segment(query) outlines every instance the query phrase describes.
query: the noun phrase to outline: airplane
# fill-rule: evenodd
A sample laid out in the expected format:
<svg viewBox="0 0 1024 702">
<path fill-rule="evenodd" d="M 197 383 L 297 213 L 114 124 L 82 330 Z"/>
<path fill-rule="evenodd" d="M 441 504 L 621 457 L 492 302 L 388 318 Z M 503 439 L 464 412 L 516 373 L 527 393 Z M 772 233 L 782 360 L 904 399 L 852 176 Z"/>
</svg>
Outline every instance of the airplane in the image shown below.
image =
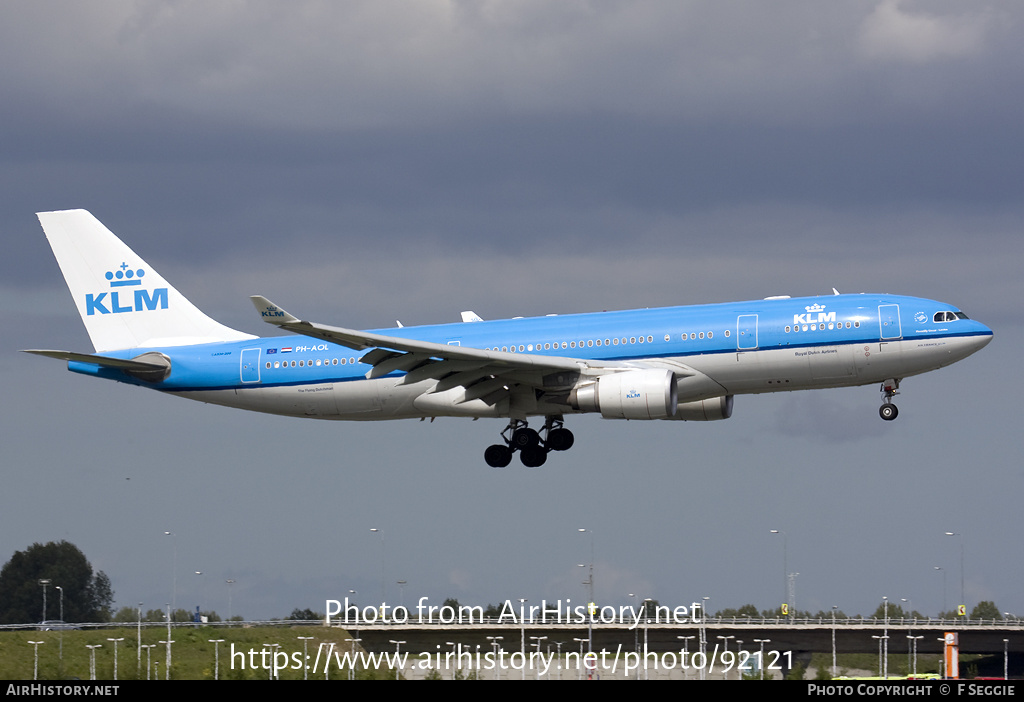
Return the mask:
<svg viewBox="0 0 1024 702">
<path fill-rule="evenodd" d="M 753 301 L 485 321 L 473 312 L 462 313 L 463 322 L 364 331 L 304 321 L 260 295 L 251 298 L 263 321 L 298 336 L 258 337 L 221 325 L 200 311 L 88 211 L 70 210 L 37 214 L 95 349 L 93 353 L 33 349 L 26 352 L 63 360 L 70 371 L 131 384 L 198 401 L 278 415 L 340 420 L 432 419 L 440 416 L 508 419 L 501 441 L 485 449 L 485 462 L 492 467 L 507 467 L 517 451 L 525 467 L 543 466 L 549 452 L 571 449 L 575 436 L 564 425 L 566 415 L 593 413 L 609 419 L 707 421 L 729 419 L 736 395 L 880 384 L 882 420 L 895 420 L 899 410 L 892 401 L 904 378 L 945 367 L 972 354 L 991 342 L 993 331 L 944 302 L 889 294 L 840 294 L 795 298 L 779 296 Z M 529 424 L 534 417 L 544 422 L 539 431 Z"/>
</svg>

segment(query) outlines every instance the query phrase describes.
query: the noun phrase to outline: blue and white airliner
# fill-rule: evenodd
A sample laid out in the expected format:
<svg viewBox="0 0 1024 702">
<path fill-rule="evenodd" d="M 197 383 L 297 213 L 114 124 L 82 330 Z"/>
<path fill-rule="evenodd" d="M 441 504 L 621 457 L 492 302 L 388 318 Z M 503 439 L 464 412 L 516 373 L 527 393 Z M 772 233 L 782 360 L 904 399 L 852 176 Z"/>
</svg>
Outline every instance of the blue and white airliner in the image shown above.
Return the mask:
<svg viewBox="0 0 1024 702">
<path fill-rule="evenodd" d="M 279 415 L 343 420 L 426 419 L 440 416 L 508 419 L 501 441 L 485 450 L 488 465 L 506 467 L 517 450 L 524 466 L 542 466 L 549 452 L 568 450 L 575 440 L 564 424 L 566 415 L 595 412 L 608 419 L 712 421 L 731 417 L 734 395 L 880 384 L 883 401 L 879 411 L 882 420 L 895 420 L 898 410 L 893 401 L 902 379 L 946 366 L 973 354 L 991 341 L 994 332 L 947 303 L 899 295 L 841 294 L 801 298 L 773 297 L 757 301 L 485 321 L 467 311 L 459 323 L 362 331 L 303 321 L 261 296 L 251 298 L 263 320 L 296 336 L 258 337 L 229 328 L 207 317 L 86 210 L 42 212 L 38 216 L 95 348 L 95 354 L 33 349 L 32 353 L 64 360 L 71 371 L 132 384 L 199 401 Z"/>
</svg>

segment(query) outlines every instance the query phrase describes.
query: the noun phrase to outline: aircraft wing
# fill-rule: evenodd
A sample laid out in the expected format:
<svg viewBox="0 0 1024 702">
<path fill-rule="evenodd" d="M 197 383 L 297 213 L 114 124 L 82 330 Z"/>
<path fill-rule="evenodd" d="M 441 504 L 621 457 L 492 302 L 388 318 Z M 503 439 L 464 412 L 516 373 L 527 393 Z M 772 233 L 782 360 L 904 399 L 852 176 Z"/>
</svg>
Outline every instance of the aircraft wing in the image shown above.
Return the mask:
<svg viewBox="0 0 1024 702">
<path fill-rule="evenodd" d="M 438 393 L 460 386 L 466 390 L 463 403 L 478 398 L 492 405 L 508 393 L 511 385 L 517 384 L 557 393 L 566 392 L 583 376 L 597 377 L 606 373 L 637 368 L 644 364 L 608 362 L 524 353 L 511 353 L 409 339 L 326 325 L 300 320 L 262 296 L 252 296 L 253 303 L 266 322 L 291 332 L 337 344 L 360 351 L 370 349 L 360 360 L 372 366 L 366 378 L 380 377 L 396 371 L 406 372 L 403 382 L 407 384 L 430 379 L 438 381 L 430 393 Z"/>
</svg>

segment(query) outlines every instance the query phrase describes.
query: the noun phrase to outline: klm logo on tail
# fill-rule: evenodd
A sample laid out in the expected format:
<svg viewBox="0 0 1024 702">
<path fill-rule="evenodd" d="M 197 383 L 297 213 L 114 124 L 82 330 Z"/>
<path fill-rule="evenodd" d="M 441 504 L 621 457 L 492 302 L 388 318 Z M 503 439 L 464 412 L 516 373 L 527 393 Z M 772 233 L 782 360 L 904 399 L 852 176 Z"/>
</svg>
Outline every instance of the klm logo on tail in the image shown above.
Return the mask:
<svg viewBox="0 0 1024 702">
<path fill-rule="evenodd" d="M 89 317 L 98 314 L 115 314 L 168 308 L 168 287 L 147 290 L 142 288 L 145 269 L 132 269 L 123 261 L 116 271 L 107 271 L 104 275 L 113 291 L 106 291 L 95 295 L 90 293 L 85 295 L 86 313 Z M 118 288 L 132 288 L 136 290 L 118 290 Z"/>
</svg>

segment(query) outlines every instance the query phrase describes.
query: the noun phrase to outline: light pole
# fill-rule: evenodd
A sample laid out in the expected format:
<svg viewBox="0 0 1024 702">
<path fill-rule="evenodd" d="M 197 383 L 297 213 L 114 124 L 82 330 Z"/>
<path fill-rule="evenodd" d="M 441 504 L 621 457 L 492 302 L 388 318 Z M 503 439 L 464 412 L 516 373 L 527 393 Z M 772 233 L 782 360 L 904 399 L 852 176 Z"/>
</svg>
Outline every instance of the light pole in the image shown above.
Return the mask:
<svg viewBox="0 0 1024 702">
<path fill-rule="evenodd" d="M 355 647 L 357 643 L 361 642 L 361 638 L 349 638 L 345 640 L 350 643 L 350 666 L 348 670 L 348 680 L 355 680 Z M 326 678 L 327 670 L 327 666 L 325 666 L 325 680 Z"/>
<path fill-rule="evenodd" d="M 883 639 L 884 643 L 884 660 L 883 658 L 884 667 L 883 678 L 887 679 L 888 651 L 887 645 L 889 637 L 887 632 L 888 624 L 888 600 L 887 596 L 883 596 L 884 608 L 884 635 Z"/>
<path fill-rule="evenodd" d="M 407 642 L 403 640 L 390 640 L 390 644 L 391 643 L 396 645 L 396 654 L 395 661 L 396 665 L 395 680 L 399 680 L 400 667 L 400 646 Z"/>
<path fill-rule="evenodd" d="M 678 634 L 676 638 L 683 641 L 683 653 L 682 660 L 685 662 L 688 658 L 688 641 L 696 637 L 692 635 L 684 636 Z M 688 675 L 688 671 L 689 667 L 684 665 L 683 669 L 684 675 L 684 679 L 687 679 Z"/>
<path fill-rule="evenodd" d="M 59 640 L 59 658 L 61 675 L 63 673 L 63 632 L 64 628 L 62 627 L 60 631 Z M 60 619 L 63 624 L 64 617 L 63 608 L 64 590 L 62 586 L 54 586 L 60 592 L 60 596 L 59 600 L 60 604 Z"/>
<path fill-rule="evenodd" d="M 728 652 L 728 640 L 736 637 L 733 635 L 718 635 L 716 638 L 723 640 L 724 644 L 724 653 L 727 654 Z M 727 671 L 723 675 L 723 680 L 727 680 Z M 725 658 L 729 658 L 726 655 Z"/>
<path fill-rule="evenodd" d="M 542 642 L 549 637 L 543 636 L 531 636 L 530 638 L 535 641 L 534 646 L 536 647 L 538 655 L 539 656 L 541 649 Z M 535 678 L 539 680 L 540 678 L 540 671 L 539 667 L 530 666 L 534 668 L 535 674 Z"/>
<path fill-rule="evenodd" d="M 215 643 L 215 680 L 219 680 L 219 643 L 224 642 L 224 639 L 210 639 L 209 642 Z"/>
<path fill-rule="evenodd" d="M 707 633 L 706 627 L 707 617 L 707 612 L 710 596 L 702 596 L 702 611 L 701 622 L 699 630 L 699 651 L 701 655 L 702 661 L 706 661 Z M 702 665 L 700 668 L 700 675 L 699 679 L 703 680 L 706 679 L 706 666 Z"/>
<path fill-rule="evenodd" d="M 171 605 L 172 609 L 176 609 L 176 585 L 177 563 L 177 545 L 176 534 L 166 530 L 163 535 L 172 537 L 173 549 L 172 572 L 172 592 Z"/>
<path fill-rule="evenodd" d="M 836 614 L 837 606 L 832 606 L 831 610 L 832 618 L 832 671 L 833 679 L 837 677 L 837 667 L 836 644 Z"/>
<path fill-rule="evenodd" d="M 487 636 L 487 638 L 491 643 L 494 654 L 494 660 L 498 662 L 498 650 L 500 645 L 499 642 L 504 638 L 501 636 Z M 495 665 L 495 680 L 500 680 L 500 666 Z"/>
<path fill-rule="evenodd" d="M 578 680 L 583 680 L 583 671 L 585 664 L 583 645 L 587 640 L 582 638 L 578 638 L 574 637 L 573 641 L 580 643 L 580 662 L 578 668 Z"/>
<path fill-rule="evenodd" d="M 764 678 L 764 643 L 770 643 L 771 639 L 753 639 L 754 642 L 760 645 L 759 663 L 760 673 L 760 679 L 763 680 Z"/>
<path fill-rule="evenodd" d="M 141 679 L 141 652 L 142 648 L 141 637 L 141 620 L 142 612 L 141 610 L 143 603 L 139 601 L 137 612 L 137 673 L 136 675 L 137 679 Z"/>
<path fill-rule="evenodd" d="M 1008 680 L 1008 639 L 1004 638 L 1003 640 L 1004 646 L 1004 680 Z"/>
<path fill-rule="evenodd" d="M 45 643 L 44 641 L 28 641 L 28 643 L 34 646 L 34 666 L 33 681 L 38 680 L 38 645 Z"/>
<path fill-rule="evenodd" d="M 446 645 L 452 646 L 452 652 L 454 658 L 456 651 L 456 642 L 446 642 Z M 451 676 L 452 676 L 452 680 L 455 680 L 455 664 L 454 666 L 455 661 L 453 661 Z M 524 661 L 524 672 L 525 670 L 525 659 Z M 525 671 L 524 674 L 525 677 Z"/>
<path fill-rule="evenodd" d="M 281 645 L 277 643 L 263 643 L 264 648 L 270 648 L 270 660 L 273 661 L 275 657 L 275 649 L 280 648 Z M 275 665 L 270 665 L 268 668 L 268 680 L 273 680 L 275 677 Z"/>
<path fill-rule="evenodd" d="M 783 565 L 784 587 L 782 603 L 785 608 L 788 604 L 788 585 L 789 581 L 788 568 L 788 536 L 785 531 L 776 529 L 774 529 L 769 532 L 775 534 L 781 534 L 783 537 L 784 546 Z"/>
<path fill-rule="evenodd" d="M 945 532 L 945 535 L 959 537 L 961 554 L 960 555 L 960 567 L 961 593 L 960 604 L 963 608 L 965 620 L 967 619 L 967 614 L 964 581 L 964 541 L 962 533 L 949 532 Z"/>
<path fill-rule="evenodd" d="M 912 653 L 912 674 L 916 679 L 917 675 L 917 642 L 925 637 L 909 635 L 907 637 L 911 645 Z"/>
<path fill-rule="evenodd" d="M 167 603 L 167 640 L 159 643 L 166 643 L 165 679 L 169 681 L 169 675 L 170 671 L 172 654 L 171 653 L 171 645 L 173 641 L 171 638 L 171 619 L 172 613 L 171 604 Z"/>
<path fill-rule="evenodd" d="M 378 534 L 380 538 L 381 562 L 381 606 L 384 607 L 386 602 L 385 587 L 385 550 L 383 534 L 381 530 L 377 528 L 371 528 L 370 532 Z"/>
<path fill-rule="evenodd" d="M 297 639 L 303 641 L 303 660 L 308 662 L 308 641 L 313 639 L 314 637 L 297 636 Z M 303 665 L 303 671 L 304 675 L 303 679 L 306 680 L 308 679 L 308 665 Z"/>
<path fill-rule="evenodd" d="M 526 680 L 525 665 L 526 658 L 525 643 L 525 604 L 528 600 L 524 598 L 520 598 L 521 610 L 520 608 L 521 634 L 521 652 L 523 664 L 522 673 L 522 680 Z"/>
<path fill-rule="evenodd" d="M 588 654 L 593 651 L 593 620 L 594 608 L 596 607 L 594 593 L 594 535 L 592 530 L 585 528 L 579 528 L 578 533 L 590 533 L 590 559 L 588 573 L 588 579 L 584 584 L 588 585 Z"/>
<path fill-rule="evenodd" d="M 96 680 L 95 655 L 95 649 L 103 646 L 102 645 L 95 645 L 85 645 L 90 651 L 90 680 Z"/>
<path fill-rule="evenodd" d="M 882 654 L 883 640 L 889 638 L 886 636 L 872 635 L 872 638 L 878 640 L 879 646 L 879 677 L 883 677 L 883 669 Z"/>
<path fill-rule="evenodd" d="M 156 645 L 154 644 L 147 645 L 141 645 L 140 648 L 145 648 L 147 651 L 147 680 L 151 680 L 151 669 L 152 667 L 150 650 Z"/>
<path fill-rule="evenodd" d="M 41 622 L 45 622 L 47 618 L 46 595 L 46 590 L 47 586 L 51 583 L 51 579 L 39 579 L 38 583 L 42 586 L 43 601 L 42 616 Z"/>
<path fill-rule="evenodd" d="M 232 586 L 236 581 L 233 579 L 226 579 L 225 582 L 227 587 L 228 595 L 228 614 L 227 621 L 230 622 L 232 618 Z"/>
<path fill-rule="evenodd" d="M 114 654 L 114 673 L 113 673 L 115 682 L 118 678 L 118 656 L 117 652 L 118 648 L 117 646 L 118 642 L 125 640 L 123 637 L 117 638 L 109 638 L 108 636 L 107 641 L 113 642 Z"/>
</svg>

